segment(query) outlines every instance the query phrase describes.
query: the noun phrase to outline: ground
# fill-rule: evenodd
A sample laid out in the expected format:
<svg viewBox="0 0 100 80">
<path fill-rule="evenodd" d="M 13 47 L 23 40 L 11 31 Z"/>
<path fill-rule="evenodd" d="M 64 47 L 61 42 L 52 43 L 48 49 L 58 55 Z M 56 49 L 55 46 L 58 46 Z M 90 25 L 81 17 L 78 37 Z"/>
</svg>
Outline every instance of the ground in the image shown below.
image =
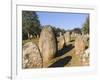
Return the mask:
<svg viewBox="0 0 100 80">
<path fill-rule="evenodd" d="M 75 54 L 74 42 L 76 41 L 73 40 L 66 45 L 68 46 L 66 46 L 62 49 L 57 52 L 54 59 L 52 59 L 49 63 L 48 61 L 48 65 L 47 63 L 44 67 L 70 67 L 77 66 L 75 67 L 79 66 L 83 66 L 80 61 L 79 58 L 79 56 Z M 35 39 L 23 40 L 23 44 L 22 42 L 23 45 L 27 42 L 31 41 L 37 44 L 38 46 L 38 43 L 39 39 L 37 38 Z M 89 59 L 86 60 L 89 61 Z"/>
</svg>

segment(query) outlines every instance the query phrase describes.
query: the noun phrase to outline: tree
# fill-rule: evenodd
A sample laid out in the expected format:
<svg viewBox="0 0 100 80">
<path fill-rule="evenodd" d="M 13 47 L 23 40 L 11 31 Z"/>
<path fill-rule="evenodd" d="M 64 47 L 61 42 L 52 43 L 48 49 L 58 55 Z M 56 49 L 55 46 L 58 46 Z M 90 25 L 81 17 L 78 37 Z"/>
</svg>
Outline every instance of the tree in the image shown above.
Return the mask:
<svg viewBox="0 0 100 80">
<path fill-rule="evenodd" d="M 88 17 L 83 25 L 82 31 L 85 35 L 86 34 L 88 33 L 89 35 L 89 17 Z"/>
<path fill-rule="evenodd" d="M 59 36 L 60 31 L 63 35 L 66 31 L 66 30 L 59 28 L 53 27 L 53 28 L 55 32 L 56 36 Z"/>
<path fill-rule="evenodd" d="M 41 31 L 40 26 L 40 22 L 38 18 L 38 16 L 35 11 L 22 11 L 22 32 L 23 36 L 22 34 L 23 39 L 28 39 L 29 37 L 29 35 L 40 34 L 40 29 Z"/>
<path fill-rule="evenodd" d="M 79 28 L 75 28 L 71 31 L 79 34 L 81 34 L 81 29 Z"/>
</svg>

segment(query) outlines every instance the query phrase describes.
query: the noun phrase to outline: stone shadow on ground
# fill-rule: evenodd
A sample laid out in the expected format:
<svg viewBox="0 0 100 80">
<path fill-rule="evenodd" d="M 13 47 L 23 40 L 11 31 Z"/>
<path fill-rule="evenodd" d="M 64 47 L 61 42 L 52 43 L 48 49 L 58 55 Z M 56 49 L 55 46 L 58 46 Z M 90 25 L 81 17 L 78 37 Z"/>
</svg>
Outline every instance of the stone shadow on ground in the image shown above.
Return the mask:
<svg viewBox="0 0 100 80">
<path fill-rule="evenodd" d="M 68 44 L 70 45 L 64 46 L 64 48 L 60 50 L 56 53 L 55 57 L 57 57 L 61 56 L 65 54 L 74 48 L 75 47 L 71 44 Z"/>
<path fill-rule="evenodd" d="M 76 40 L 72 40 L 69 42 L 74 42 Z"/>
<path fill-rule="evenodd" d="M 52 67 L 64 67 L 64 65 L 68 64 L 70 62 L 72 58 L 72 56 L 69 56 L 65 57 L 57 61 L 49 66 L 49 68 Z"/>
</svg>

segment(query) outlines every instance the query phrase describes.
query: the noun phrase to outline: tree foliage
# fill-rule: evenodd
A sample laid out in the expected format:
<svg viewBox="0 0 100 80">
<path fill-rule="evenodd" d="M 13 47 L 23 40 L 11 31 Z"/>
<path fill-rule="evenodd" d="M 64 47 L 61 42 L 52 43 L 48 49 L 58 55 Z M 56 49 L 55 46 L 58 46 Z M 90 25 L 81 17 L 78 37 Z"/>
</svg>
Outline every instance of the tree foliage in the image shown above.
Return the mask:
<svg viewBox="0 0 100 80">
<path fill-rule="evenodd" d="M 81 29 L 79 28 L 73 28 L 75 29 L 71 30 L 71 32 L 75 32 L 76 33 L 81 34 Z"/>
<path fill-rule="evenodd" d="M 88 17 L 83 25 L 82 31 L 85 35 L 86 34 L 88 33 L 89 35 L 89 17 Z"/>
<path fill-rule="evenodd" d="M 23 39 L 28 39 L 28 34 L 34 35 L 35 34 L 39 34 L 41 29 L 40 28 L 40 22 L 38 18 L 38 16 L 35 11 L 22 11 L 22 31 L 23 37 L 22 35 Z"/>
<path fill-rule="evenodd" d="M 59 28 L 53 27 L 53 28 L 55 32 L 56 36 L 59 36 L 60 31 L 63 35 L 66 31 L 66 30 Z"/>
</svg>

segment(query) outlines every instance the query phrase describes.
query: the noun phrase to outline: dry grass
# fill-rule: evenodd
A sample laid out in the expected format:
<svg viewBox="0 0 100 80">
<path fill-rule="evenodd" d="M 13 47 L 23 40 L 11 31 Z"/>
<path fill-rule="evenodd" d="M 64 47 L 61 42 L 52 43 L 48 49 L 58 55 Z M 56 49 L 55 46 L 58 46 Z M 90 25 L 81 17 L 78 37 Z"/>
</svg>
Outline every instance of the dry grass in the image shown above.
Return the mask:
<svg viewBox="0 0 100 80">
<path fill-rule="evenodd" d="M 49 62 L 48 63 L 47 65 L 46 63 L 44 67 L 70 67 L 77 66 L 75 67 L 80 66 L 82 66 L 79 60 L 79 56 L 75 54 L 74 42 L 76 41 L 72 40 L 71 43 L 70 41 L 68 45 L 70 46 L 64 47 L 59 53 L 55 53 L 58 55 L 54 57 L 56 58 L 53 59 Z M 35 39 L 33 39 L 29 40 L 31 39 L 25 40 L 24 39 L 22 44 L 23 45 L 28 42 L 31 41 L 34 43 L 36 43 L 38 46 L 39 39 L 37 38 Z"/>
<path fill-rule="evenodd" d="M 22 41 L 22 45 L 23 45 L 28 42 L 32 42 L 37 44 L 38 46 L 39 38 L 35 38 L 35 40 L 33 37 L 32 39 L 24 40 Z"/>
</svg>

